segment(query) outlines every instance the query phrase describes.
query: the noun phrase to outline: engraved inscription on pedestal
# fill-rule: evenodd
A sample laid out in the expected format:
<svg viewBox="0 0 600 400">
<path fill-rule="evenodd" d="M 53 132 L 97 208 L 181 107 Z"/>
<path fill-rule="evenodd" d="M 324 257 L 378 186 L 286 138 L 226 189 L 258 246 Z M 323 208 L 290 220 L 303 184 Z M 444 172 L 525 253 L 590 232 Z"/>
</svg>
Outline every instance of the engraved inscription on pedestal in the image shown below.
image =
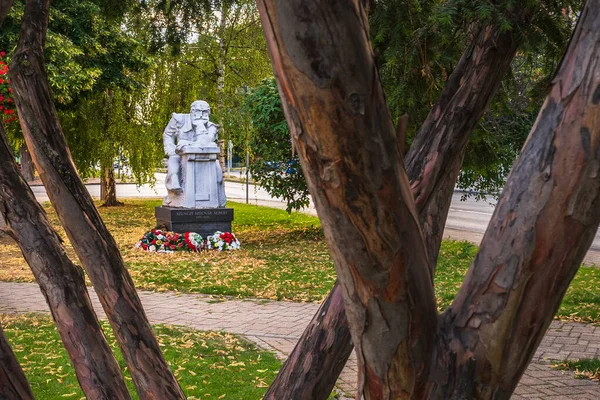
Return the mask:
<svg viewBox="0 0 600 400">
<path fill-rule="evenodd" d="M 158 226 L 165 226 L 167 230 L 181 233 L 188 232 L 194 232 L 198 233 L 203 237 L 210 235 L 217 231 L 227 232 L 231 232 L 231 225 L 234 215 L 233 209 L 229 208 L 203 209 L 189 209 L 166 207 L 162 206 L 155 209 L 155 214 Z"/>
</svg>

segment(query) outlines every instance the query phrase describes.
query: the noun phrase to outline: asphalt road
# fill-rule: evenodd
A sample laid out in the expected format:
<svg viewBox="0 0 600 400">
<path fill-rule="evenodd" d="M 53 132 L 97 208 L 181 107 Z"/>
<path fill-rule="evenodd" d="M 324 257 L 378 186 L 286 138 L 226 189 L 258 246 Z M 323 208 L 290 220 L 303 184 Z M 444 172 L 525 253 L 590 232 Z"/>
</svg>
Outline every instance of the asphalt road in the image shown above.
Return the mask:
<svg viewBox="0 0 600 400">
<path fill-rule="evenodd" d="M 461 193 L 457 192 L 453 196 L 446 227 L 445 236 L 479 243 L 486 229 L 494 210 L 495 200 L 488 197 L 486 201 L 478 201 L 471 199 L 461 202 Z M 157 185 L 153 188 L 148 185 L 138 187 L 134 184 L 117 184 L 117 196 L 121 198 L 142 197 L 166 197 L 166 190 L 164 186 L 164 174 L 157 174 Z M 253 185 L 249 185 L 248 196 L 249 203 L 253 204 L 270 206 L 278 208 L 285 208 L 285 203 L 277 199 L 272 198 L 264 189 Z M 228 199 L 243 203 L 246 199 L 246 187 L 244 183 L 227 181 L 226 186 L 226 192 Z M 600 230 L 595 237 L 585 261 L 600 266 Z M 32 189 L 38 201 L 49 201 L 43 186 L 33 186 Z M 92 196 L 99 197 L 100 189 L 99 184 L 86 185 Z M 305 212 L 316 215 L 316 210 L 311 205 Z"/>
</svg>

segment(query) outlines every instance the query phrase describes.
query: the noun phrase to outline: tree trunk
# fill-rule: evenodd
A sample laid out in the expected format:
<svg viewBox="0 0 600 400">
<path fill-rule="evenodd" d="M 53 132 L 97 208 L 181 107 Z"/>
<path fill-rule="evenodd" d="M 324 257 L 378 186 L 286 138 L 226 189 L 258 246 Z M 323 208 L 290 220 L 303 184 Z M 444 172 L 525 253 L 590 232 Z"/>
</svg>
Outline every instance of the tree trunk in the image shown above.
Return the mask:
<svg viewBox="0 0 600 400">
<path fill-rule="evenodd" d="M 184 395 L 165 361 L 115 242 L 102 221 L 88 192 L 76 173 L 56 112 L 50 92 L 44 64 L 43 50 L 48 18 L 48 1 L 27 0 L 18 45 L 11 62 L 9 74 L 24 136 L 49 197 L 81 262 L 92 282 L 115 333 L 138 393 L 141 399 L 183 399 Z"/>
<path fill-rule="evenodd" d="M 101 166 L 102 172 L 100 181 L 101 189 L 101 199 L 103 202 L 102 206 L 122 206 L 124 203 L 117 201 L 116 190 L 116 183 L 114 175 L 114 170 L 112 165 L 108 166 Z"/>
<path fill-rule="evenodd" d="M 1 326 L 0 327 L 0 399 L 13 400 L 25 400 L 34 399 L 30 386 L 18 361 L 9 344 Z"/>
<path fill-rule="evenodd" d="M 438 357 L 439 367 L 445 370 L 445 380 L 440 380 L 432 398 L 451 398 L 508 399 L 512 393 L 553 318 L 594 237 L 600 221 L 600 0 L 588 0 L 582 12 L 576 30 L 543 106 L 519 157 L 512 169 L 475 259 L 452 306 L 444 313 L 442 330 L 449 352 Z"/>
<path fill-rule="evenodd" d="M 0 237 L 1 237 L 6 234 L 7 224 L 1 212 L 0 215 Z"/>
<path fill-rule="evenodd" d="M 520 29 L 529 22 L 535 10 L 531 5 L 528 9 L 517 3 L 507 17 L 512 26 L 512 30 L 505 30 L 504 26 L 490 25 L 483 26 L 479 29 L 473 42 L 467 47 L 449 79 L 442 93 L 421 127 L 406 156 L 406 167 L 417 207 L 421 212 L 421 221 L 425 235 L 425 241 L 430 259 L 430 265 L 434 276 L 439 249 L 454 188 L 462 163 L 469 137 L 500 84 L 503 77 L 509 69 L 518 48 L 525 38 Z"/>
<path fill-rule="evenodd" d="M 358 3 L 349 1 L 309 2 L 308 1 L 260 1 L 259 5 L 268 44 L 277 76 L 284 109 L 311 193 L 319 214 L 344 295 L 344 304 L 359 363 L 358 392 L 368 398 L 401 398 L 407 394 L 424 395 L 429 391 L 427 381 L 437 325 L 436 307 L 428 260 L 410 187 L 396 143 L 395 132 L 379 80 L 368 38 L 366 15 Z"/>
<path fill-rule="evenodd" d="M 519 300 L 527 295 L 527 279 L 514 286 L 515 261 L 524 256 L 509 248 L 534 241 L 535 236 L 526 236 L 538 225 L 546 229 L 541 246 L 548 251 L 552 243 L 552 227 L 541 218 L 534 218 L 534 225 L 529 229 L 498 222 L 499 232 L 488 237 L 493 240 L 510 228 L 524 235 L 520 240 L 505 240 L 499 255 L 512 255 L 503 262 L 490 262 L 489 280 L 481 279 L 481 273 L 472 273 L 473 285 L 464 284 L 464 298 L 458 297 L 459 309 L 466 316 L 453 326 L 451 314 L 445 318 L 433 345 L 423 344 L 429 333 L 435 335 L 436 326 L 431 322 L 422 268 L 428 265 L 420 259 L 420 231 L 412 228 L 413 220 L 399 210 L 412 205 L 405 195 L 408 185 L 398 165 L 397 147 L 390 138 L 393 132 L 385 104 L 380 92 L 365 31 L 365 17 L 355 2 L 332 1 L 318 6 L 299 0 L 294 2 L 262 1 L 259 6 L 286 114 L 323 226 L 341 284 L 352 337 L 356 344 L 359 363 L 359 397 L 374 398 L 505 398 L 509 397 L 547 325 L 530 323 L 539 319 L 549 323 L 597 228 L 600 211 L 598 163 L 600 159 L 598 123 L 598 107 L 587 103 L 600 103 L 598 80 L 598 38 L 598 0 L 588 3 L 586 9 L 595 9 L 593 18 L 584 12 L 590 26 L 578 48 L 581 59 L 588 56 L 589 68 L 583 61 L 566 63 L 569 69 L 578 66 L 560 86 L 564 89 L 587 73 L 586 89 L 577 94 L 577 100 L 565 93 L 565 99 L 584 108 L 569 115 L 572 132 L 561 139 L 572 145 L 558 161 L 565 163 L 578 157 L 577 162 L 564 170 L 577 177 L 587 177 L 587 183 L 551 180 L 561 192 L 554 210 L 544 208 L 538 192 L 529 195 L 546 214 L 556 210 L 555 218 L 576 214 L 575 220 L 563 233 L 573 230 L 582 234 L 563 241 L 554 262 L 568 264 L 571 274 L 547 274 L 535 284 L 547 288 L 554 282 L 563 291 L 539 314 L 533 303 L 525 309 L 519 307 Z M 454 185 L 433 182 L 448 165 L 460 164 L 463 151 L 437 142 L 438 151 L 455 151 L 454 161 L 427 160 L 413 188 L 418 191 L 417 204 L 423 209 L 435 188 L 443 184 L 446 190 Z M 533 157 L 552 158 L 553 147 L 536 142 L 529 150 Z M 549 176 L 544 163 L 528 164 L 541 179 Z M 537 126 L 558 124 L 561 119 L 544 114 Z M 418 330 L 419 337 L 410 340 L 411 347 L 403 347 L 402 339 Z M 429 360 L 435 353 L 439 359 L 430 375 Z M 472 299 L 474 285 L 481 287 L 481 294 Z M 475 319 L 472 310 L 482 306 L 481 313 Z M 375 330 L 378 334 L 379 342 L 370 341 Z M 578 135 L 580 120 L 587 126 Z M 564 227 L 564 221 L 554 220 L 555 226 Z M 496 325 L 481 329 L 482 325 L 496 321 Z M 502 347 L 512 347 L 512 340 L 518 337 L 511 352 Z M 410 309 L 401 309 L 405 302 L 410 302 Z M 403 227 L 390 226 L 390 219 Z M 393 260 L 390 266 L 385 264 L 386 257 Z M 400 336 L 400 343 L 388 339 Z M 496 315 L 488 314 L 489 309 L 496 309 Z M 514 179 L 517 186 L 524 176 Z M 398 172 L 399 179 L 388 178 Z M 548 262 L 550 250 L 542 260 Z M 513 324 L 521 330 L 511 331 Z M 544 297 L 541 289 L 536 298 Z M 515 198 L 523 198 L 521 190 Z M 504 298 L 514 298 L 511 304 Z"/>
<path fill-rule="evenodd" d="M 88 399 L 128 399 L 130 396 L 119 366 L 102 332 L 87 292 L 83 271 L 70 261 L 61 243 L 61 239 L 52 228 L 44 212 L 24 180 L 20 178 L 1 125 L 0 126 L 0 161 L 0 191 L 0 214 L 8 223 L 9 227 L 8 231 L 18 244 L 33 273 L 48 304 L 60 335 L 73 365 L 82 390 Z"/>
<path fill-rule="evenodd" d="M 26 181 L 30 182 L 34 180 L 34 167 L 32 159 L 30 154 L 27 149 L 26 145 L 22 145 L 19 150 L 20 158 L 21 170 L 21 174 Z"/>
<path fill-rule="evenodd" d="M 13 0 L 0 0 L 0 24 L 1 24 L 7 15 L 13 3 Z"/>
<path fill-rule="evenodd" d="M 227 55 L 226 30 L 228 17 L 232 6 L 223 2 L 221 5 L 220 19 L 218 31 L 219 41 L 219 50 L 217 62 L 218 66 L 217 71 L 217 85 L 218 113 L 219 117 L 218 121 L 219 125 L 219 136 L 218 144 L 220 151 L 218 160 L 221 166 L 222 171 L 226 171 L 225 164 L 224 150 L 225 136 L 224 111 L 225 81 L 226 66 L 225 62 Z"/>
<path fill-rule="evenodd" d="M 509 17 L 513 24 L 511 30 L 506 31 L 497 26 L 481 26 L 471 44 L 467 47 L 436 104 L 423 124 L 405 160 L 413 194 L 418 199 L 417 204 L 433 275 L 456 180 L 460 170 L 468 139 L 508 69 L 518 47 L 522 42 L 524 36 L 516 34 L 520 25 L 526 22 L 534 10 L 517 7 Z M 317 312 L 302 337 L 271 386 L 269 393 L 273 393 L 275 398 L 293 398 L 294 387 L 320 387 L 324 389 L 313 399 L 327 399 L 352 349 L 350 338 L 344 330 L 347 325 L 342 302 L 332 301 L 336 306 L 327 307 L 326 317 Z M 319 323 L 322 318 L 339 321 L 342 327 L 335 331 L 337 339 L 330 343 L 323 343 L 324 338 L 329 338 L 324 326 Z M 313 369 L 324 365 L 328 366 L 321 375 L 309 374 L 310 369 L 305 364 L 290 361 L 295 359 L 312 360 Z M 296 377 L 294 386 L 287 384 L 291 376 Z M 403 152 L 404 139 L 400 142 L 399 152 Z M 396 134 L 403 136 L 401 123 Z M 332 296 L 336 288 L 335 286 L 328 298 Z"/>
</svg>

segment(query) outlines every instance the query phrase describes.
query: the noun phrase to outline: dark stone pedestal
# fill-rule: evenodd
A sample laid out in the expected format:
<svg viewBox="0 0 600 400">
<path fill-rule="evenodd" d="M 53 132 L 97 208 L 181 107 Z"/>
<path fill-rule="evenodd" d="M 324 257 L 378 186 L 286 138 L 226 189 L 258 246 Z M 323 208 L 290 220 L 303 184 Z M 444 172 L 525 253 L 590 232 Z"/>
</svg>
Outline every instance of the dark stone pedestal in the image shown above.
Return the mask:
<svg viewBox="0 0 600 400">
<path fill-rule="evenodd" d="M 158 226 L 165 226 L 168 230 L 180 233 L 189 232 L 195 232 L 201 235 L 203 238 L 213 234 L 217 231 L 227 232 L 231 232 L 231 226 L 234 215 L 233 209 L 229 208 L 205 208 L 201 209 L 189 208 L 180 208 L 160 206 L 155 208 L 155 214 Z"/>
</svg>

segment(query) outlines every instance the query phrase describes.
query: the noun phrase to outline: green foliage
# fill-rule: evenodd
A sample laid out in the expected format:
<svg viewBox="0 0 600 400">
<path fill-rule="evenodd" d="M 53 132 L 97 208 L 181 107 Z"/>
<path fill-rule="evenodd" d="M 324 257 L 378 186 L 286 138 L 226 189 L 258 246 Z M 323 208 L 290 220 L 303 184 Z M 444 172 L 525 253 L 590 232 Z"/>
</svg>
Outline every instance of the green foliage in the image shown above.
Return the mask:
<svg viewBox="0 0 600 400">
<path fill-rule="evenodd" d="M 260 399 L 280 367 L 280 363 L 273 354 L 259 350 L 252 344 L 234 335 L 222 332 L 202 332 L 180 327 L 164 325 L 154 325 L 153 329 L 166 360 L 189 399 L 212 398 L 216 399 L 222 396 L 233 399 Z M 77 382 L 74 370 L 52 320 L 45 316 L 32 315 L 24 316 L 0 315 L 0 321 L 7 337 L 27 377 L 36 398 L 49 400 L 69 398 L 82 399 L 83 394 Z M 105 320 L 100 324 L 124 373 L 128 387 L 134 399 L 138 398 L 109 324 Z"/>
<path fill-rule="evenodd" d="M 132 78 L 133 74 L 147 68 L 148 61 L 139 43 L 128 34 L 118 20 L 108 20 L 102 12 L 102 0 L 55 0 L 51 5 L 45 53 L 49 81 L 57 105 L 61 108 L 68 107 L 80 96 L 93 91 L 102 91 L 111 86 L 118 86 L 125 89 L 139 86 L 139 82 Z M 5 49 L 9 55 L 16 47 L 20 25 L 24 10 L 24 1 L 17 0 L 0 29 L 0 49 Z"/>
<path fill-rule="evenodd" d="M 506 78 L 496 94 L 496 101 L 491 104 L 471 136 L 468 149 L 463 162 L 463 167 L 456 186 L 477 197 L 483 199 L 486 193 L 498 195 L 500 190 L 504 185 L 512 164 L 517 156 L 535 120 L 540 103 L 540 99 L 533 101 L 527 96 L 516 96 L 515 93 L 520 90 L 524 93 L 529 93 L 536 89 L 535 82 L 526 74 L 521 73 L 515 69 L 522 58 L 518 57 L 512 72 Z"/>
<path fill-rule="evenodd" d="M 247 119 L 240 111 L 246 90 L 272 75 L 271 67 L 255 2 L 251 0 L 225 1 L 195 1 L 169 2 L 158 0 L 148 0 L 130 19 L 130 23 L 138 38 L 149 45 L 149 50 L 156 55 L 157 63 L 149 80 L 154 85 L 151 96 L 161 104 L 160 111 L 167 114 L 163 118 L 166 126 L 172 112 L 188 112 L 192 101 L 199 99 L 207 100 L 211 106 L 211 119 L 220 125 L 219 139 L 232 140 L 236 152 L 242 156 L 246 148 L 248 124 Z"/>
<path fill-rule="evenodd" d="M 308 190 L 298 157 L 292 154 L 291 141 L 288 127 L 281 107 L 281 103 L 275 79 L 269 79 L 262 82 L 261 85 L 251 90 L 244 103 L 244 109 L 249 115 L 252 122 L 253 133 L 249 142 L 254 158 L 250 165 L 250 171 L 255 181 L 272 196 L 281 198 L 287 202 L 287 211 L 298 210 L 309 205 L 310 198 Z"/>
<path fill-rule="evenodd" d="M 68 140 L 70 149 L 78 167 L 80 174 L 84 177 L 95 175 L 98 165 L 111 168 L 117 155 L 126 161 L 134 178 L 137 183 L 154 182 L 154 170 L 164 156 L 160 140 L 162 131 L 160 127 L 149 124 L 146 110 L 138 106 L 138 102 L 147 93 L 143 90 L 127 91 L 116 88 L 93 94 L 81 99 L 70 111 L 61 112 L 61 123 Z"/>
<path fill-rule="evenodd" d="M 133 107 L 132 99 L 141 95 L 143 73 L 151 63 L 140 43 L 122 26 L 123 17 L 109 19 L 103 12 L 103 2 L 98 0 L 55 0 L 51 6 L 45 53 L 48 78 L 60 119 L 68 141 L 72 155 L 81 175 L 88 176 L 94 174 L 98 164 L 112 167 L 114 157 L 118 154 L 129 157 L 129 165 L 137 182 L 151 182 L 154 178 L 152 171 L 161 158 L 157 155 L 155 135 L 151 141 L 154 146 L 148 147 L 148 139 L 140 141 L 140 137 L 149 138 L 145 123 L 138 120 L 145 115 Z M 25 1 L 16 1 L 2 28 L 0 48 L 15 49 Z M 19 146 L 22 140 L 19 130 L 11 129 L 12 144 Z"/>
<path fill-rule="evenodd" d="M 409 115 L 408 135 L 412 138 L 435 102 L 463 49 L 465 32 L 458 25 L 457 19 L 463 16 L 456 3 L 444 4 L 438 1 L 385 0 L 376 4 L 372 11 L 370 19 L 372 44 L 374 49 L 382 83 L 385 89 L 388 102 L 394 120 L 404 113 Z"/>
<path fill-rule="evenodd" d="M 220 9 L 221 1 L 201 0 L 186 0 L 176 1 L 154 0 L 143 0 L 134 5 L 134 10 L 130 13 L 131 22 L 144 37 L 144 41 L 149 44 L 149 50 L 157 54 L 168 47 L 173 55 L 179 54 L 184 44 L 190 42 L 193 37 L 209 14 L 214 10 Z M 225 3 L 230 6 L 231 1 Z"/>
<path fill-rule="evenodd" d="M 163 157 L 162 133 L 173 112 L 188 112 L 192 100 L 206 99 L 212 106 L 212 120 L 220 124 L 219 139 L 232 140 L 239 154 L 246 149 L 248 125 L 247 118 L 239 112 L 246 88 L 257 84 L 272 73 L 255 4 L 252 0 L 228 1 L 187 1 L 176 2 L 159 0 L 110 2 L 95 0 L 55 0 L 51 6 L 46 52 L 46 60 L 50 83 L 61 121 L 79 172 L 84 176 L 96 175 L 98 166 L 109 167 L 117 155 L 126 158 L 137 183 L 152 182 L 155 168 Z M 17 0 L 1 29 L 0 49 L 14 50 L 24 7 L 24 0 Z M 22 142 L 17 131 L 13 133 L 12 140 L 15 147 Z"/>
<path fill-rule="evenodd" d="M 501 87 L 471 137 L 458 183 L 458 187 L 496 195 L 504 184 L 508 172 L 526 137 L 546 93 L 545 88 L 561 57 L 573 29 L 575 20 L 574 11 L 580 9 L 582 1 L 528 1 L 527 5 L 539 9 L 529 23 L 515 27 L 507 13 L 516 5 L 513 0 L 491 2 L 464 0 L 439 1 L 386 0 L 375 3 L 371 17 L 371 36 L 381 78 L 394 120 L 403 114 L 409 115 L 408 138 L 409 144 L 444 87 L 463 50 L 467 45 L 473 28 L 479 24 L 495 24 L 503 30 L 515 29 L 515 35 L 523 35 L 525 41 L 512 65 L 511 72 L 504 79 Z"/>
<path fill-rule="evenodd" d="M 515 4 L 513 0 L 496 2 L 461 0 L 444 1 L 386 0 L 373 3 L 370 19 L 372 44 L 390 109 L 394 120 L 406 113 L 409 117 L 407 139 L 410 144 L 444 87 L 462 53 L 468 44 L 473 28 L 480 24 L 496 24 L 503 30 L 515 29 L 515 35 L 524 35 L 525 41 L 487 111 L 471 136 L 457 186 L 481 198 L 485 193 L 498 194 L 504 183 L 512 164 L 524 142 L 546 93 L 545 89 L 559 61 L 574 26 L 575 19 L 574 10 L 579 10 L 581 1 L 537 2 L 541 6 L 530 23 L 522 26 L 513 26 L 508 14 Z M 264 83 L 254 91 L 245 104 L 250 113 L 256 137 L 251 143 L 256 159 L 252 166 L 255 179 L 273 194 L 288 200 L 289 209 L 296 209 L 305 204 L 306 186 L 301 177 L 286 176 L 287 164 L 292 159 L 289 138 L 281 125 L 283 120 L 278 97 L 273 91 L 274 83 Z"/>
</svg>

